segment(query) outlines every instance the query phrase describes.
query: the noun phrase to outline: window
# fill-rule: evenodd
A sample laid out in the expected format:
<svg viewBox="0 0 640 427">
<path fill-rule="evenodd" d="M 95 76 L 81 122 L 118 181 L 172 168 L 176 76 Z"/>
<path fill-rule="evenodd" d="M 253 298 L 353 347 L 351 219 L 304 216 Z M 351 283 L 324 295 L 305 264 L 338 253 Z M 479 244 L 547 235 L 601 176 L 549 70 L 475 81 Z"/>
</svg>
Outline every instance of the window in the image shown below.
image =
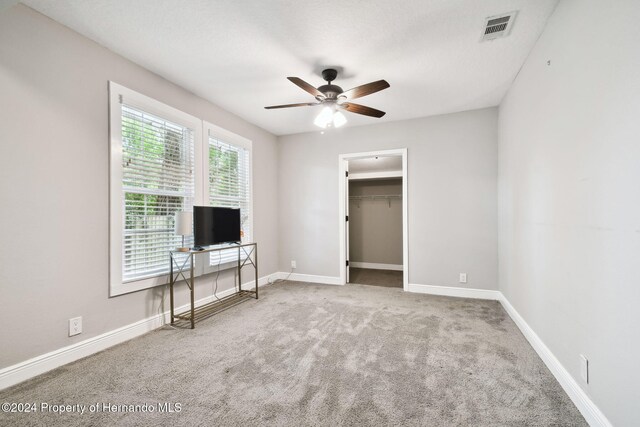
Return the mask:
<svg viewBox="0 0 640 427">
<path fill-rule="evenodd" d="M 166 283 L 170 265 L 169 251 L 180 245 L 181 237 L 175 235 L 174 227 L 175 212 L 183 210 L 189 211 L 198 200 L 198 192 L 202 190 L 201 178 L 196 167 L 197 150 L 201 147 L 202 121 L 116 84 L 110 82 L 110 136 L 111 140 L 110 179 L 110 295 L 117 295 Z"/>
<path fill-rule="evenodd" d="M 243 243 L 252 240 L 250 171 L 251 151 L 251 142 L 245 139 L 210 124 L 206 124 L 208 140 L 207 148 L 208 180 L 206 184 L 207 200 L 210 206 L 237 208 L 241 209 L 241 226 Z M 211 271 L 211 267 L 217 267 L 237 260 L 238 252 L 237 248 L 215 253 L 210 253 L 209 266 L 205 271 Z M 241 251 L 242 256 L 246 255 Z"/>
<path fill-rule="evenodd" d="M 181 245 L 181 237 L 174 234 L 175 213 L 179 211 L 192 211 L 194 205 L 205 205 L 240 208 L 243 241 L 251 241 L 252 232 L 251 163 L 251 141 L 110 81 L 110 295 L 114 296 L 168 283 L 170 264 L 169 251 Z M 231 249 L 217 253 L 196 255 L 194 273 L 198 275 L 233 266 L 237 260 L 238 249 Z M 193 245 L 192 236 L 186 244 Z"/>
<path fill-rule="evenodd" d="M 122 162 L 123 176 L 122 185 L 124 222 L 123 249 L 123 281 L 126 282 L 168 273 L 169 267 L 169 251 L 180 245 L 180 237 L 175 235 L 174 228 L 175 212 L 192 210 L 195 196 L 195 181 L 193 131 L 188 128 L 168 121 L 123 103 L 121 119 L 122 127 Z"/>
</svg>

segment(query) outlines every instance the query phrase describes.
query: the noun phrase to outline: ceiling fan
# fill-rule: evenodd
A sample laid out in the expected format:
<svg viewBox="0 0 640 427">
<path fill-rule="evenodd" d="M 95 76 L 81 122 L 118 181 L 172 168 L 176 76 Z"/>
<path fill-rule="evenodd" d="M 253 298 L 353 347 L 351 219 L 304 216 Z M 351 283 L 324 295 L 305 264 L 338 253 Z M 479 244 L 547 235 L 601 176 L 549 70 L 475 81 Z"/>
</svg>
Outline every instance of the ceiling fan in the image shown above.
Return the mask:
<svg viewBox="0 0 640 427">
<path fill-rule="evenodd" d="M 350 102 L 350 100 L 372 94 L 390 87 L 389 83 L 384 80 L 381 80 L 369 83 L 344 91 L 339 86 L 330 84 L 337 78 L 337 70 L 333 69 L 324 69 L 322 73 L 323 78 L 328 84 L 320 86 L 317 88 L 297 77 L 287 77 L 290 81 L 315 97 L 318 102 L 278 105 L 265 107 L 265 109 L 274 109 L 295 107 L 325 105 L 325 106 L 314 122 L 318 126 L 324 128 L 332 126 L 339 127 L 346 123 L 346 118 L 339 110 L 344 110 L 354 113 L 379 118 L 385 115 L 385 112 L 369 107 Z"/>
</svg>

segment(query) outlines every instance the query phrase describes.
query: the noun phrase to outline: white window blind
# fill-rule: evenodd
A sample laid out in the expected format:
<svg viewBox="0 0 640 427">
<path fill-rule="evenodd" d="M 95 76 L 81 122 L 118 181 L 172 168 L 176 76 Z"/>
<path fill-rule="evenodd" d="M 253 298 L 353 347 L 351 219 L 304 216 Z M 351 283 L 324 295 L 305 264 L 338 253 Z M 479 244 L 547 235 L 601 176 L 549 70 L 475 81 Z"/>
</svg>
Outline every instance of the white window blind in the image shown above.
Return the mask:
<svg viewBox="0 0 640 427">
<path fill-rule="evenodd" d="M 243 242 L 251 241 L 252 232 L 251 228 L 250 195 L 250 150 L 240 146 L 224 141 L 217 137 L 209 135 L 208 154 L 208 201 L 211 206 L 237 208 L 241 209 L 241 226 Z M 238 249 L 229 250 L 210 254 L 210 265 L 213 266 L 237 260 L 238 254 Z M 244 251 L 240 253 L 244 256 Z"/>
<path fill-rule="evenodd" d="M 193 130 L 129 105 L 123 104 L 121 109 L 122 159 L 122 198 L 123 202 L 122 281 L 127 282 L 168 273 L 170 264 L 169 251 L 181 245 L 181 237 L 174 234 L 174 216 L 177 211 L 192 210 L 195 196 L 195 182 L 194 135 Z"/>
</svg>

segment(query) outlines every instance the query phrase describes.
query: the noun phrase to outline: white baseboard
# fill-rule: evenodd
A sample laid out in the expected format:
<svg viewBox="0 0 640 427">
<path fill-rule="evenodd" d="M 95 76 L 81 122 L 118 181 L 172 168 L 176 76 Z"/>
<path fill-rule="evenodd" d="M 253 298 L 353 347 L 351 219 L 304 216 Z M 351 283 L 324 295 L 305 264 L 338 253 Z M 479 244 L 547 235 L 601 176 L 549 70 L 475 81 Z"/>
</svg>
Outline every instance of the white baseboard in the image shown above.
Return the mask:
<svg viewBox="0 0 640 427">
<path fill-rule="evenodd" d="M 273 282 L 269 279 L 273 276 L 271 275 L 267 276 L 264 276 L 259 278 L 259 286 L 261 287 L 268 284 L 272 283 Z M 242 284 L 243 291 L 244 290 L 255 289 L 255 280 L 250 281 Z M 233 288 L 225 292 L 227 292 L 231 293 L 233 290 Z M 217 296 L 221 297 L 221 294 Z"/>
<path fill-rule="evenodd" d="M 272 281 L 277 280 L 283 280 L 298 281 L 312 283 L 334 285 L 345 285 L 341 281 L 340 277 L 312 275 L 296 273 L 282 272 L 271 274 L 270 278 Z"/>
<path fill-rule="evenodd" d="M 11 386 L 61 366 L 98 352 L 161 327 L 163 323 L 162 315 L 159 314 L 80 342 L 50 352 L 0 370 L 0 390 Z"/>
<path fill-rule="evenodd" d="M 376 263 L 362 262 L 350 261 L 349 264 L 352 267 L 356 268 L 379 269 L 384 270 L 403 271 L 403 264 L 392 264 Z"/>
<path fill-rule="evenodd" d="M 500 301 L 506 311 L 551 372 L 586 420 L 593 427 L 612 427 L 611 423 L 584 391 L 576 381 L 539 337 L 514 308 L 502 293 L 500 293 Z"/>
<path fill-rule="evenodd" d="M 96 353 L 154 330 L 170 322 L 170 312 L 166 311 L 128 325 L 53 351 L 5 368 L 0 369 L 0 390 L 19 383 L 64 365 Z M 195 301 L 196 307 L 213 301 L 214 296 L 209 296 Z M 232 293 L 234 288 L 217 293 L 217 296 L 221 298 Z M 255 280 L 242 285 L 244 289 L 255 289 Z M 259 278 L 259 286 L 261 287 L 268 283 L 268 277 Z M 190 306 L 188 304 L 174 309 L 178 312 L 185 310 Z"/>
<path fill-rule="evenodd" d="M 456 297 L 470 298 L 492 300 L 500 300 L 501 296 L 500 292 L 496 290 L 489 290 L 470 288 L 451 287 L 430 285 L 412 284 L 408 284 L 408 292 L 422 293 L 436 295 Z"/>
</svg>

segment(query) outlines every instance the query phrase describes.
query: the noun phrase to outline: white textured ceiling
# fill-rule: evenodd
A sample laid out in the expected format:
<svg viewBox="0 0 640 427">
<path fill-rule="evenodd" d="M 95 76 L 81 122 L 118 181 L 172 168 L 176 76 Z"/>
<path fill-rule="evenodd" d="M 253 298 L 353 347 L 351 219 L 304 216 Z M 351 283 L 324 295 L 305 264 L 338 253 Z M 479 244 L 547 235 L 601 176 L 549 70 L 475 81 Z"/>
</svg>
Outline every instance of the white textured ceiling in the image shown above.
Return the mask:
<svg viewBox="0 0 640 427">
<path fill-rule="evenodd" d="M 545 25 L 558 0 L 253 0 L 22 0 L 25 4 L 169 80 L 277 135 L 319 130 L 311 123 L 319 111 L 318 106 L 281 110 L 264 110 L 267 105 L 314 101 L 313 97 L 286 80 L 286 76 L 297 76 L 316 86 L 323 84 L 319 72 L 328 66 L 337 66 L 342 71 L 335 83 L 345 90 L 374 80 L 387 79 L 391 88 L 355 101 L 387 112 L 385 117 L 378 119 L 347 113 L 348 126 L 400 120 L 498 105 Z M 519 12 L 509 37 L 489 42 L 480 42 L 486 17 L 515 10 Z"/>
</svg>

